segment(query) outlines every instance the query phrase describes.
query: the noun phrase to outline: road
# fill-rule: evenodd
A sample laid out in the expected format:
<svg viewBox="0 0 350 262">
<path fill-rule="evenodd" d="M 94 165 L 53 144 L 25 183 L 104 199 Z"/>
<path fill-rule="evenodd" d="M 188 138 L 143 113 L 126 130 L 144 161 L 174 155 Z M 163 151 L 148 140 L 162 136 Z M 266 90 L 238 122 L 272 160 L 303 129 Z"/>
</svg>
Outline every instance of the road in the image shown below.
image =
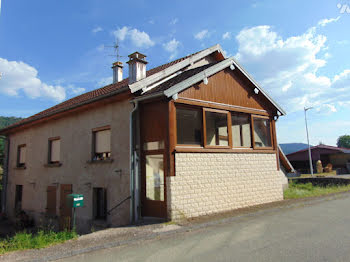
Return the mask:
<svg viewBox="0 0 350 262">
<path fill-rule="evenodd" d="M 175 233 L 153 240 L 148 240 L 127 246 L 99 250 L 62 260 L 60 261 L 149 261 L 255 261 L 350 261 L 350 193 L 322 200 L 311 205 L 306 204 L 288 208 L 280 208 L 267 212 L 259 212 L 232 219 L 228 222 L 208 226 L 204 228 L 196 229 L 189 232 Z"/>
</svg>

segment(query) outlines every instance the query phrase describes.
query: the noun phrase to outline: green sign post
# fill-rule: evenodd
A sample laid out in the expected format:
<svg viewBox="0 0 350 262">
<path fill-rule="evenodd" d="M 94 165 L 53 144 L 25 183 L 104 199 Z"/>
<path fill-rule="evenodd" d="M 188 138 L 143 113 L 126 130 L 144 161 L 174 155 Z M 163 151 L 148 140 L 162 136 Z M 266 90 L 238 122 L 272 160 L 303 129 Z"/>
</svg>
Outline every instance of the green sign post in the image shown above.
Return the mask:
<svg viewBox="0 0 350 262">
<path fill-rule="evenodd" d="M 75 212 L 75 208 L 78 207 L 82 207 L 84 204 L 84 196 L 81 194 L 71 194 L 67 195 L 67 206 L 73 208 L 73 228 L 74 230 L 76 225 L 75 223 L 76 217 Z"/>
</svg>

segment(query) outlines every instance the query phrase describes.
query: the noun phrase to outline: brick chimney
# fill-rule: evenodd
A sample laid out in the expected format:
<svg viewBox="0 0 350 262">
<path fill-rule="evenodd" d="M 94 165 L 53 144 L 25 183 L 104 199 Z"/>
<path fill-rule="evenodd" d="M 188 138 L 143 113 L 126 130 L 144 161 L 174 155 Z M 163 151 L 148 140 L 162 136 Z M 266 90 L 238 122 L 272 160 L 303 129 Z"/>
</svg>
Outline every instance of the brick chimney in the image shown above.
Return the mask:
<svg viewBox="0 0 350 262">
<path fill-rule="evenodd" d="M 138 52 L 134 52 L 127 57 L 129 57 L 129 61 L 127 62 L 129 65 L 129 84 L 131 84 L 140 80 L 146 77 L 146 64 L 148 63 L 145 59 L 146 56 Z"/>
<path fill-rule="evenodd" d="M 113 74 L 113 83 L 115 83 L 120 82 L 123 78 L 123 67 L 122 62 L 115 62 L 115 64 L 114 62 L 112 66 Z"/>
</svg>

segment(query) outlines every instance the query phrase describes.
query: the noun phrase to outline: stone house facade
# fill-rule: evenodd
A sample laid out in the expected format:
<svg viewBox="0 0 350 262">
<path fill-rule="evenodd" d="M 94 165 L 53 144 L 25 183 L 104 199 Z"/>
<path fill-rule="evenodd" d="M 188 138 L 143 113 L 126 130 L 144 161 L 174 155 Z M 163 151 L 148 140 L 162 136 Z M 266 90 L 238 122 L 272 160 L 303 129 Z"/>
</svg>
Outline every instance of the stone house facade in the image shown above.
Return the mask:
<svg viewBox="0 0 350 262">
<path fill-rule="evenodd" d="M 283 175 L 280 171 L 275 123 L 284 112 L 234 59 L 224 57 L 221 46 L 217 45 L 147 71 L 145 56 L 136 52 L 129 56 L 129 78 L 122 79 L 122 63 L 113 64 L 113 84 L 73 98 L 4 129 L 0 133 L 7 137 L 7 151 L 5 163 L 2 208 L 11 220 L 22 211 L 34 219 L 37 224 L 51 223 L 61 228 L 70 226 L 72 218 L 72 210 L 67 204 L 67 195 L 72 193 L 83 194 L 85 206 L 76 208 L 77 230 L 87 233 L 93 226 L 120 226 L 138 221 L 144 217 L 159 217 L 170 220 L 174 220 L 210 214 L 270 202 L 283 200 Z"/>
</svg>

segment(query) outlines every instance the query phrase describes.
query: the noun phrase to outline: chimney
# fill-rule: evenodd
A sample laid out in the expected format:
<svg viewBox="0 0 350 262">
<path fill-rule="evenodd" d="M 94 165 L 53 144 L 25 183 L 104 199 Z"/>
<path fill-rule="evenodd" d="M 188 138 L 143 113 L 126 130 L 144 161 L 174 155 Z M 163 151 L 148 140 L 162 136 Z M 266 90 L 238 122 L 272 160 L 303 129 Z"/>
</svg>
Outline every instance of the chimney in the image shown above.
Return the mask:
<svg viewBox="0 0 350 262">
<path fill-rule="evenodd" d="M 120 82 L 123 78 L 123 67 L 122 62 L 115 62 L 115 64 L 114 62 L 112 66 L 113 72 L 113 83 L 115 83 Z"/>
<path fill-rule="evenodd" d="M 138 52 L 134 52 L 127 57 L 129 57 L 129 61 L 127 62 L 129 65 L 129 84 L 131 84 L 140 80 L 146 77 L 146 64 L 148 63 L 145 59 L 146 56 Z"/>
</svg>

